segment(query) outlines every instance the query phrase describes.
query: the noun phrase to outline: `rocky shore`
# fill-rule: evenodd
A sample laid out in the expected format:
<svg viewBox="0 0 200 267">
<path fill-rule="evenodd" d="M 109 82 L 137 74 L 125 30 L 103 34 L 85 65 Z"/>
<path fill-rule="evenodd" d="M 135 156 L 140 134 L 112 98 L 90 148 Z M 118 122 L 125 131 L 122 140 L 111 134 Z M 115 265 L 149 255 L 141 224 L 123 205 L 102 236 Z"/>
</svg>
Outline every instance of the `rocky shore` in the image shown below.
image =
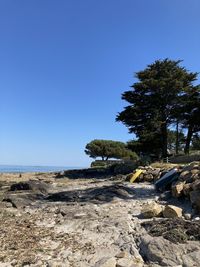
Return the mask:
<svg viewBox="0 0 200 267">
<path fill-rule="evenodd" d="M 40 174 L 0 174 L 0 183 L 0 266 L 48 266 L 54 267 L 58 266 L 81 267 L 148 267 L 171 266 L 181 267 L 200 266 L 200 223 L 197 215 L 192 214 L 195 207 L 191 205 L 190 198 L 184 196 L 183 189 L 178 197 L 173 194 L 174 190 L 169 192 L 157 192 L 154 187 L 153 180 L 158 179 L 164 169 L 148 167 L 138 181 L 132 184 L 127 179 L 128 174 L 92 177 L 93 173 L 85 179 L 80 175 L 75 179 L 71 176 L 67 178 L 67 174 L 50 173 Z M 169 211 L 170 207 L 180 209 L 181 213 Z M 168 208 L 168 214 L 176 214 L 170 217 L 163 211 Z M 150 210 L 155 213 L 148 215 Z M 187 217 L 186 213 L 192 215 Z"/>
</svg>

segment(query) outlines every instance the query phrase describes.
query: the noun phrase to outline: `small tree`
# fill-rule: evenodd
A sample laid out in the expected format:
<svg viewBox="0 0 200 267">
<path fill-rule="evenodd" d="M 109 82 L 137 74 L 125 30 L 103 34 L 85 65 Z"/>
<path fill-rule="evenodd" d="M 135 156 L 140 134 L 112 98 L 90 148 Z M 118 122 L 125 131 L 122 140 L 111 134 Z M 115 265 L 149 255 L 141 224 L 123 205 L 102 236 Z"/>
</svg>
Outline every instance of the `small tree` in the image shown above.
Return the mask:
<svg viewBox="0 0 200 267">
<path fill-rule="evenodd" d="M 85 148 L 85 153 L 91 157 L 94 158 L 101 157 L 103 161 L 104 160 L 108 160 L 109 158 L 122 159 L 130 159 L 134 160 L 138 158 L 137 157 L 136 153 L 126 148 L 126 145 L 122 142 L 115 141 L 109 140 L 98 140 L 96 139 L 87 144 Z"/>
</svg>

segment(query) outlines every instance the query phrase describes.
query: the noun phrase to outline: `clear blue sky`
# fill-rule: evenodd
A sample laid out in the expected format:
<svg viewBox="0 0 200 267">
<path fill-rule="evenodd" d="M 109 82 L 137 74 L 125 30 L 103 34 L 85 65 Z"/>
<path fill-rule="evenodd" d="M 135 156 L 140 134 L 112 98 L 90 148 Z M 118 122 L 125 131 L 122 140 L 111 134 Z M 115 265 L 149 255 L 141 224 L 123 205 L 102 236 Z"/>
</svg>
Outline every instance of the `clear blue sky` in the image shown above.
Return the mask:
<svg viewBox="0 0 200 267">
<path fill-rule="evenodd" d="M 114 122 L 117 112 L 121 111 L 126 103 L 122 102 L 121 95 L 134 81 L 134 72 L 141 70 L 148 64 L 155 60 L 168 57 L 172 59 L 184 59 L 184 64 L 189 70 L 200 71 L 199 49 L 200 45 L 200 0 L 70 0 L 0 0 L 0 7 L 0 151 L 0 164 L 47 165 L 83 166 L 89 165 L 90 160 L 84 153 L 85 144 L 93 139 L 109 139 L 126 141 L 132 138 L 123 124 Z"/>
</svg>

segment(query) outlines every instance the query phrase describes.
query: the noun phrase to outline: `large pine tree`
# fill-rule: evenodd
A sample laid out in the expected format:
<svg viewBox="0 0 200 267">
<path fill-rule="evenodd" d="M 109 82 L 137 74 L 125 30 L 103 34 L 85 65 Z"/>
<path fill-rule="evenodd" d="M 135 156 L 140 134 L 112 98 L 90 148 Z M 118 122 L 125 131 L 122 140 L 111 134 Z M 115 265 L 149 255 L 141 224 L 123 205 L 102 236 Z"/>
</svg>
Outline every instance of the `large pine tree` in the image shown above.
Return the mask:
<svg viewBox="0 0 200 267">
<path fill-rule="evenodd" d="M 184 94 L 180 97 L 181 99 L 180 104 L 181 102 L 181 106 L 179 110 L 179 120 L 182 124 L 182 128 L 187 129 L 187 134 L 186 138 L 185 149 L 184 150 L 186 154 L 189 154 L 190 145 L 192 138 L 194 134 L 200 131 L 200 86 L 192 86 L 189 90 L 185 90 Z"/>
<path fill-rule="evenodd" d="M 129 105 L 125 107 L 123 111 L 118 114 L 116 120 L 125 124 L 128 128 L 130 133 L 134 133 L 138 139 L 139 142 L 151 144 L 149 147 L 150 153 L 156 149 L 161 151 L 163 157 L 167 156 L 167 131 L 168 127 L 174 120 L 174 110 L 179 100 L 180 96 L 184 94 L 185 90 L 189 91 L 197 77 L 197 73 L 188 72 L 184 67 L 180 66 L 181 60 L 175 61 L 167 59 L 164 60 L 158 60 L 151 64 L 144 70 L 136 73 L 136 77 L 138 81 L 133 84 L 131 90 L 127 91 L 122 94 L 122 99 L 127 101 Z"/>
</svg>

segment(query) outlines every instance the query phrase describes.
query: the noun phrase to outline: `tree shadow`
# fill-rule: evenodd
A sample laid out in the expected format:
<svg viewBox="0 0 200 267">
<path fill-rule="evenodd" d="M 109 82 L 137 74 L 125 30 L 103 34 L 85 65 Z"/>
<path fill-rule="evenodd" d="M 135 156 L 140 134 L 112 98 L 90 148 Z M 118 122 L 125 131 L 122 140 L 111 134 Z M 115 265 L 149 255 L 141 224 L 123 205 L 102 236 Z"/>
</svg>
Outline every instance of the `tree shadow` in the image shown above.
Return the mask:
<svg viewBox="0 0 200 267">
<path fill-rule="evenodd" d="M 82 190 L 75 190 L 63 191 L 50 194 L 45 198 L 46 201 L 53 202 L 80 202 L 84 203 L 89 202 L 97 204 L 101 204 L 110 202 L 117 198 L 125 200 L 137 199 L 153 197 L 156 193 L 154 189 L 152 188 L 139 188 L 129 187 L 125 185 L 117 184 L 112 184 L 114 185 L 103 186 L 101 187 L 89 188 Z"/>
</svg>

